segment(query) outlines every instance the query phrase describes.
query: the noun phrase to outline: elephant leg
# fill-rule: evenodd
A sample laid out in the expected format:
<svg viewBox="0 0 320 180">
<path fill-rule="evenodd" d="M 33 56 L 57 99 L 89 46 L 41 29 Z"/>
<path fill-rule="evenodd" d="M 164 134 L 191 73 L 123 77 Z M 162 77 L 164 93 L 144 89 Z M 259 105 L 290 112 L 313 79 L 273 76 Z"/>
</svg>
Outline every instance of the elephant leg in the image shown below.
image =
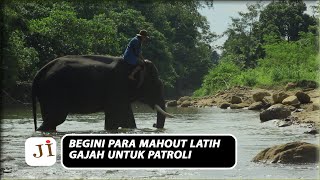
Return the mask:
<svg viewBox="0 0 320 180">
<path fill-rule="evenodd" d="M 128 109 L 127 113 L 128 111 L 128 116 L 127 121 L 126 121 L 120 125 L 122 126 L 120 127 L 127 128 L 136 128 L 136 125 L 133 112 L 130 103 Z"/>
<path fill-rule="evenodd" d="M 43 122 L 39 128 L 38 127 L 37 131 L 55 131 L 57 126 L 61 124 L 65 121 L 68 114 L 63 108 L 59 107 L 47 106 L 40 104 L 41 111 L 42 115 Z"/>
<path fill-rule="evenodd" d="M 109 111 L 105 111 L 105 130 L 113 130 L 118 129 L 119 125 L 119 121 L 118 123 L 116 116 L 115 118 L 116 114 L 114 113 Z"/>
<path fill-rule="evenodd" d="M 136 128 L 135 119 L 134 121 L 133 113 L 131 108 L 130 103 L 118 103 L 116 104 L 115 104 L 107 110 L 105 112 L 106 117 L 105 118 L 105 130 L 109 130 L 116 129 L 120 127 L 125 128 Z"/>
</svg>

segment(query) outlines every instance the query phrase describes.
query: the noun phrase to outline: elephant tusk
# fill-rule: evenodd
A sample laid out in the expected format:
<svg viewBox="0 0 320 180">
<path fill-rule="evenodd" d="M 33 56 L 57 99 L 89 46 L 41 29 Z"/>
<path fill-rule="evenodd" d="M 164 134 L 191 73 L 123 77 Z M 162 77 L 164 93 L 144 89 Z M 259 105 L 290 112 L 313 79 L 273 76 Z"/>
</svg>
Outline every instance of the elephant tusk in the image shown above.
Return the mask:
<svg viewBox="0 0 320 180">
<path fill-rule="evenodd" d="M 160 106 L 156 104 L 155 107 L 155 108 L 157 111 L 158 112 L 162 114 L 167 117 L 174 118 L 174 116 L 164 111 Z"/>
</svg>

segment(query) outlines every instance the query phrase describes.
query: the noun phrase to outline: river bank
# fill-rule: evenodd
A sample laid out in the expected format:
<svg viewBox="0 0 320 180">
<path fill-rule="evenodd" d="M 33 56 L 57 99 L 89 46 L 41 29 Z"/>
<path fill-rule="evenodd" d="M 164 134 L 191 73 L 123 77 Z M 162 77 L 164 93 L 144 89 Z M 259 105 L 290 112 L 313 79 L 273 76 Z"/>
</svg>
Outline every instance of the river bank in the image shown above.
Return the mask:
<svg viewBox="0 0 320 180">
<path fill-rule="evenodd" d="M 277 107 L 289 109 L 291 113 L 286 117 L 280 114 L 280 118 L 272 118 L 274 117 L 267 118 L 268 120 L 275 119 L 282 119 L 285 123 L 280 123 L 278 127 L 294 124 L 307 124 L 315 127 L 315 129 L 320 129 L 320 90 L 312 88 L 291 88 L 287 85 L 286 87 L 274 89 L 268 89 L 245 87 L 235 87 L 227 90 L 221 91 L 214 95 L 205 97 L 195 98 L 185 96 L 180 98 L 177 100 L 172 100 L 167 102 L 167 106 L 190 107 L 210 107 L 215 106 L 224 109 L 230 108 L 231 109 L 245 109 L 263 112 L 268 111 L 268 109 Z M 265 121 L 261 114 L 260 113 L 261 122 Z"/>
<path fill-rule="evenodd" d="M 244 109 L 260 111 L 262 112 L 270 107 L 271 105 L 282 104 L 291 111 L 290 116 L 283 118 L 279 118 L 288 121 L 279 125 L 284 126 L 296 123 L 310 124 L 318 129 L 320 128 L 320 92 L 319 88 L 307 86 L 297 87 L 290 83 L 285 87 L 279 87 L 271 89 L 267 89 L 247 87 L 235 87 L 221 91 L 212 96 L 200 97 L 195 98 L 186 96 L 179 98 L 176 100 L 171 100 L 167 101 L 167 106 L 190 107 L 198 107 L 198 108 L 215 106 L 224 109 L 228 108 L 233 109 Z M 31 83 L 20 82 L 22 83 L 17 83 L 16 87 L 6 90 L 8 91 L 2 90 L 2 106 L 15 105 L 29 105 L 31 101 Z M 286 98 L 290 99 L 284 103 L 282 101 L 286 99 Z"/>
</svg>

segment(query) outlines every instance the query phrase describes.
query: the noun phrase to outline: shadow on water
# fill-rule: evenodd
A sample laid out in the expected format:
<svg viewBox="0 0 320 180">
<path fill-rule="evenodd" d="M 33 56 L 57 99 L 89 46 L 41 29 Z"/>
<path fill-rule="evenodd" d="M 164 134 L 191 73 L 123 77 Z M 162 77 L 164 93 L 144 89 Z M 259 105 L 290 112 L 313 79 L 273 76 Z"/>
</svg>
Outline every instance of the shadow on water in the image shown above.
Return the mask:
<svg viewBox="0 0 320 180">
<path fill-rule="evenodd" d="M 67 134 L 161 134 L 166 132 L 166 128 L 160 129 L 152 128 L 154 129 L 148 128 L 144 128 L 140 129 L 138 128 L 136 129 L 120 128 L 116 130 L 92 131 L 90 130 L 88 131 L 64 131 L 46 132 L 41 132 L 39 131 L 33 132 L 31 136 L 34 137 L 60 137 L 60 138 Z"/>
</svg>

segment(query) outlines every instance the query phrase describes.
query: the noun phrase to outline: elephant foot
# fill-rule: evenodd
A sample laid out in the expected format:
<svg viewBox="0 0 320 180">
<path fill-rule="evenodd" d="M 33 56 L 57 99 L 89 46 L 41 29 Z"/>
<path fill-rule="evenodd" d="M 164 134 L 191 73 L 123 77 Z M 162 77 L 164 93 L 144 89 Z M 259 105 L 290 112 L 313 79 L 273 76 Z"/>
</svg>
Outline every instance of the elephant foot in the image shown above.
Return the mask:
<svg viewBox="0 0 320 180">
<path fill-rule="evenodd" d="M 43 124 L 38 128 L 37 129 L 36 131 L 51 132 L 56 132 L 56 127 L 52 127 L 46 126 Z"/>
</svg>

